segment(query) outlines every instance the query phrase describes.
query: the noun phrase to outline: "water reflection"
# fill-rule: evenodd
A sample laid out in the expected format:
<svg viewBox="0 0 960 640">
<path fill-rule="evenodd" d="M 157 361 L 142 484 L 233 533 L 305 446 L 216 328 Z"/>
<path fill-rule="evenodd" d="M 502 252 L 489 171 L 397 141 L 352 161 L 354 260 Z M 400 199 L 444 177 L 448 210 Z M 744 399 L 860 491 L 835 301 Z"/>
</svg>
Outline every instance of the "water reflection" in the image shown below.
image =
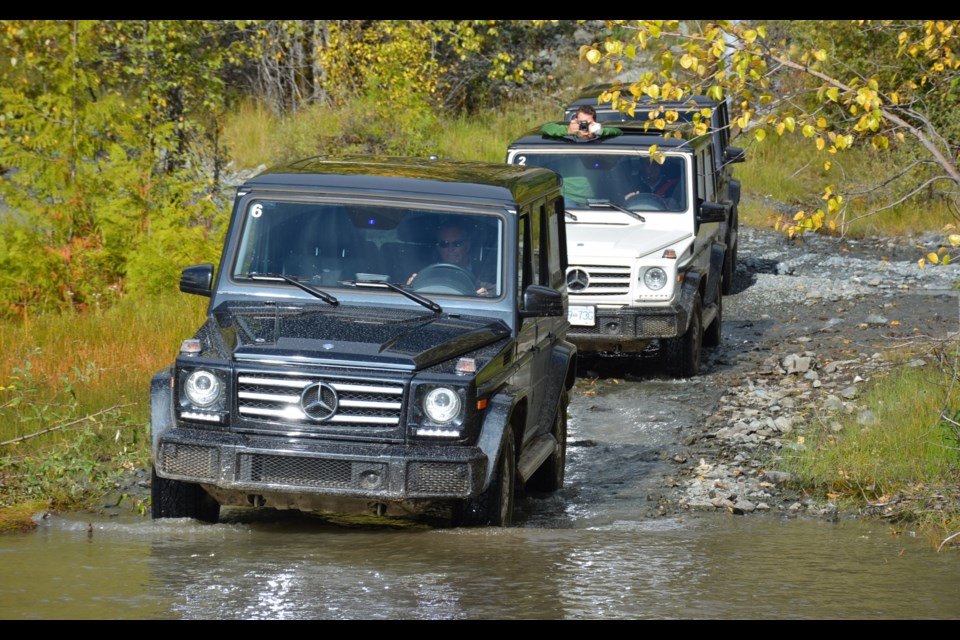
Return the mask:
<svg viewBox="0 0 960 640">
<path fill-rule="evenodd" d="M 620 520 L 599 526 L 523 526 L 506 529 L 456 529 L 353 527 L 297 516 L 263 520 L 236 519 L 211 526 L 183 520 L 106 519 L 87 521 L 82 515 L 49 518 L 34 533 L 0 537 L 0 616 L 4 619 L 781 619 L 953 619 L 960 616 L 960 553 L 936 553 L 923 540 L 894 536 L 882 524 L 707 515 L 679 520 Z"/>
</svg>

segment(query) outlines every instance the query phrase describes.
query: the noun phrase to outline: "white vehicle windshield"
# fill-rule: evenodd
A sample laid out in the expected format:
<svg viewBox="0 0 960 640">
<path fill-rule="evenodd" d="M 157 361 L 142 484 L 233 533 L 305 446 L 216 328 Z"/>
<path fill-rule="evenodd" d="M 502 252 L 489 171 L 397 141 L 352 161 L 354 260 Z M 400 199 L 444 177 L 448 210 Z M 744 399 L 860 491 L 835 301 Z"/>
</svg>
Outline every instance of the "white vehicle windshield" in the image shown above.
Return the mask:
<svg viewBox="0 0 960 640">
<path fill-rule="evenodd" d="M 607 201 L 634 211 L 650 211 L 681 212 L 687 209 L 687 196 L 685 162 L 683 157 L 667 156 L 662 165 L 646 155 L 631 154 L 551 153 L 521 152 L 514 157 L 513 163 L 529 166 L 538 166 L 553 170 L 563 177 L 563 193 L 567 209 L 583 208 L 596 201 Z"/>
<path fill-rule="evenodd" d="M 314 287 L 331 288 L 353 288 L 356 282 L 390 282 L 419 293 L 432 295 L 499 296 L 503 289 L 502 253 L 504 230 L 503 220 L 499 216 L 369 204 L 253 199 L 246 202 L 241 241 L 231 275 L 238 278 L 262 275 L 283 275 Z"/>
</svg>

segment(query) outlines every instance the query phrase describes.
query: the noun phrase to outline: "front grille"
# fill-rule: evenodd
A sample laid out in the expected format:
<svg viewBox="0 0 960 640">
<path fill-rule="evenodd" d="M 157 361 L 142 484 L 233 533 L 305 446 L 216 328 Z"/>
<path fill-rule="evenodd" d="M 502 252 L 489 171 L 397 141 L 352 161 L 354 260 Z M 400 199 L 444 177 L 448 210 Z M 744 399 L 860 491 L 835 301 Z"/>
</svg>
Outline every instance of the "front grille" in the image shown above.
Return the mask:
<svg viewBox="0 0 960 640">
<path fill-rule="evenodd" d="M 248 420 L 264 422 L 281 422 L 285 427 L 296 426 L 307 432 L 321 426 L 371 428 L 395 428 L 400 424 L 404 394 L 404 383 L 398 380 L 383 380 L 353 379 L 342 377 L 324 377 L 306 374 L 294 375 L 245 371 L 239 371 L 237 382 L 237 405 L 240 416 Z M 306 415 L 301 406 L 301 394 L 308 386 L 321 382 L 333 388 L 337 395 L 337 411 L 324 420 L 313 420 Z"/>
<path fill-rule="evenodd" d="M 629 266 L 576 265 L 575 268 L 587 272 L 589 279 L 589 285 L 584 290 L 575 290 L 571 288 L 568 292 L 572 298 L 578 295 L 607 296 L 624 296 L 630 293 L 631 270 Z"/>
<path fill-rule="evenodd" d="M 245 483 L 331 489 L 361 489 L 367 491 L 386 490 L 388 469 L 386 464 L 295 456 L 283 456 L 264 454 L 241 454 L 238 459 L 237 481 Z"/>
<path fill-rule="evenodd" d="M 191 478 L 213 480 L 219 476 L 219 452 L 218 448 L 192 445 L 172 444 L 167 443 L 159 448 L 158 466 L 165 474 L 187 476 Z"/>
<path fill-rule="evenodd" d="M 676 336 L 676 316 L 658 316 L 639 318 L 637 320 L 637 337 L 649 338 L 668 337 Z"/>
<path fill-rule="evenodd" d="M 440 494 L 465 494 L 469 488 L 468 466 L 464 464 L 454 463 L 415 462 L 408 465 L 408 474 L 407 489 L 410 496 Z"/>
</svg>

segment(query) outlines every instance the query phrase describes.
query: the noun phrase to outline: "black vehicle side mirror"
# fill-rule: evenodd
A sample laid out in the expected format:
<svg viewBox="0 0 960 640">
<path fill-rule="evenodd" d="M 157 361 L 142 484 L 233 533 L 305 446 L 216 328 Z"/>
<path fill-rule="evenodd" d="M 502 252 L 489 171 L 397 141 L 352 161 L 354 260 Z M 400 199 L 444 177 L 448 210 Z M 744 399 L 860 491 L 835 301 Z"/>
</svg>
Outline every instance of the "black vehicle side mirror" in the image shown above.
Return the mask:
<svg viewBox="0 0 960 640">
<path fill-rule="evenodd" d="M 521 318 L 534 317 L 542 317 L 565 316 L 566 312 L 564 308 L 562 293 L 555 289 L 540 285 L 530 285 L 523 291 L 523 308 L 520 312 Z"/>
<path fill-rule="evenodd" d="M 209 263 L 187 267 L 182 270 L 179 287 L 181 292 L 205 296 L 209 298 L 212 294 L 212 287 L 214 268 L 212 264 Z"/>
<path fill-rule="evenodd" d="M 746 158 L 744 149 L 730 146 L 730 147 L 725 148 L 723 156 L 723 164 L 739 163 L 744 162 Z"/>
<path fill-rule="evenodd" d="M 704 201 L 699 204 L 697 213 L 696 222 L 700 224 L 726 221 L 730 212 L 730 205 L 708 201 Z"/>
</svg>

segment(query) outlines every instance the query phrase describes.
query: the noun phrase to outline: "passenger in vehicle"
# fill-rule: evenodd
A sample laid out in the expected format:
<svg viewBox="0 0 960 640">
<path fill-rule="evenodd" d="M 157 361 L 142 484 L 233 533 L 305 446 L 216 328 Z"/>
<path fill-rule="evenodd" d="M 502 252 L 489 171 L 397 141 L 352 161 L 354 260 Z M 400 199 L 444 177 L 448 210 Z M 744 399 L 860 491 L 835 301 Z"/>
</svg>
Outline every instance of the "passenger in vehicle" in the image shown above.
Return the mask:
<svg viewBox="0 0 960 640">
<path fill-rule="evenodd" d="M 622 131 L 614 127 L 603 127 L 596 119 L 596 110 L 590 104 L 580 107 L 567 126 L 560 123 L 547 123 L 541 127 L 541 134 L 550 136 L 559 137 L 570 135 L 583 140 L 594 139 L 598 137 L 609 137 L 621 135 Z"/>
</svg>

